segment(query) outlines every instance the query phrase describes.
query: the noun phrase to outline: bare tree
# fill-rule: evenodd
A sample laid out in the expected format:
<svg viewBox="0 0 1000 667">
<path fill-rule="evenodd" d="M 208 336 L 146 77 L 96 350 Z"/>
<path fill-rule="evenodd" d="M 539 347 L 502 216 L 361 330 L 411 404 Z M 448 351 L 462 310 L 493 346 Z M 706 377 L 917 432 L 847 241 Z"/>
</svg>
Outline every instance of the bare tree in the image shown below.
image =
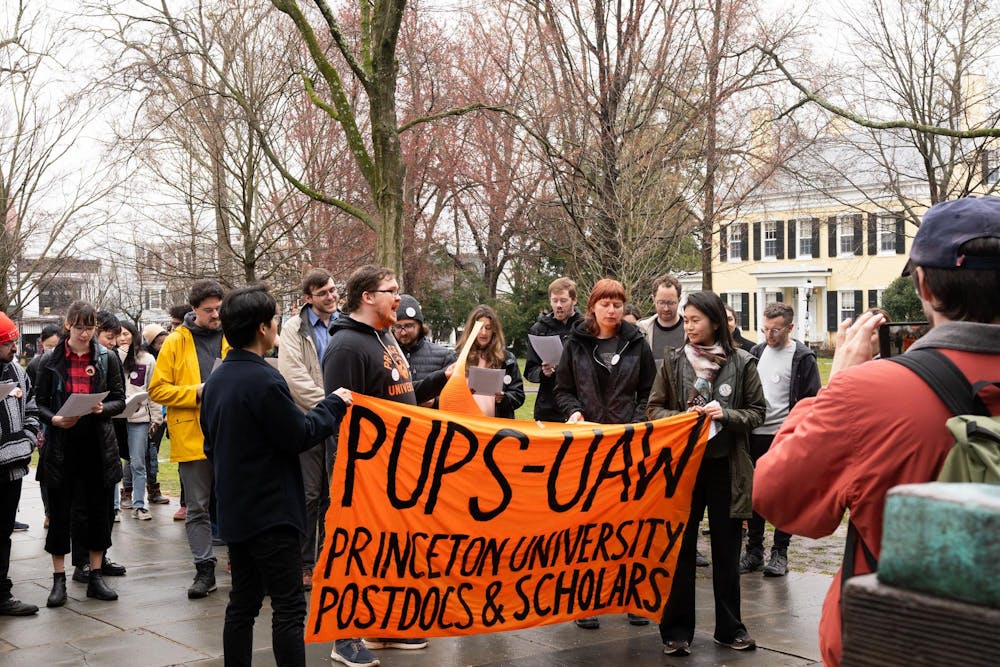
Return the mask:
<svg viewBox="0 0 1000 667">
<path fill-rule="evenodd" d="M 689 101 L 696 78 L 692 15 L 685 2 L 670 0 L 635 0 L 613 3 L 602 0 L 575 0 L 560 2 L 527 0 L 517 3 L 518 11 L 507 14 L 507 29 L 523 36 L 535 51 L 523 62 L 535 81 L 518 109 L 541 148 L 539 155 L 549 171 L 552 187 L 543 199 L 557 202 L 563 211 L 561 228 L 539 230 L 569 262 L 571 273 L 590 281 L 605 275 L 616 275 L 627 284 L 636 284 L 650 274 L 650 265 L 668 269 L 676 258 L 681 239 L 690 233 L 690 219 L 682 196 L 684 175 L 676 167 L 691 151 L 695 118 Z"/>
<path fill-rule="evenodd" d="M 297 281 L 303 266 L 302 249 L 318 243 L 327 230 L 312 216 L 310 199 L 290 187 L 266 155 L 275 145 L 286 149 L 287 158 L 308 169 L 316 150 L 283 129 L 287 118 L 299 110 L 294 98 L 303 94 L 283 62 L 287 51 L 295 48 L 290 31 L 283 30 L 274 9 L 265 4 L 225 1 L 210 8 L 198 5 L 176 13 L 169 3 L 111 3 L 100 6 L 103 15 L 115 19 L 115 28 L 106 30 L 102 37 L 119 46 L 106 83 L 118 85 L 122 92 L 140 100 L 136 120 L 122 130 L 122 142 L 155 178 L 161 193 L 178 205 L 169 216 L 158 214 L 155 220 L 162 243 L 159 261 L 166 277 L 214 275 L 228 285 L 261 280 Z M 260 127 L 274 128 L 264 136 Z"/>
<path fill-rule="evenodd" d="M 96 100 L 84 87 L 57 78 L 62 69 L 55 53 L 67 33 L 58 24 L 44 24 L 41 13 L 22 0 L 0 16 L 0 94 L 0 222 L 0 309 L 16 317 L 24 307 L 53 281 L 65 264 L 73 259 L 78 245 L 88 229 L 103 223 L 110 215 L 101 205 L 116 182 L 109 168 L 97 166 L 83 157 L 84 130 L 95 115 Z"/>
<path fill-rule="evenodd" d="M 995 76 L 1000 40 L 994 28 L 999 17 L 995 4 L 978 0 L 879 0 L 854 8 L 845 8 L 844 29 L 849 36 L 852 53 L 844 59 L 843 82 L 839 88 L 800 80 L 774 49 L 762 49 L 804 96 L 799 103 L 816 102 L 825 109 L 856 124 L 853 129 L 834 133 L 814 160 L 815 171 L 833 173 L 838 181 L 853 184 L 868 195 L 869 203 L 897 212 L 902 211 L 914 225 L 919 225 L 919 211 L 927 205 L 973 193 L 996 192 L 996 183 L 986 182 L 986 157 L 996 146 L 989 138 L 1000 136 L 1000 108 L 997 104 L 1000 83 Z"/>
</svg>

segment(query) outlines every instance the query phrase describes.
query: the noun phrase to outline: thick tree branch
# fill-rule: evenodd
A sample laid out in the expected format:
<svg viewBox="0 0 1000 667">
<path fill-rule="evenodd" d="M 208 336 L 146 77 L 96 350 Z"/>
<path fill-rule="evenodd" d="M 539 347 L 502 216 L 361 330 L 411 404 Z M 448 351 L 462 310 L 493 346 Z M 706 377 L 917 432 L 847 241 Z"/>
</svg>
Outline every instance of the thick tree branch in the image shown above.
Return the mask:
<svg viewBox="0 0 1000 667">
<path fill-rule="evenodd" d="M 905 129 L 922 133 L 965 139 L 1000 137 L 1000 127 L 985 128 L 965 130 L 948 128 L 902 120 L 884 121 L 874 121 L 835 105 L 812 91 L 804 84 L 795 78 L 784 65 L 779 56 L 771 50 L 763 46 L 758 45 L 758 49 L 771 59 L 787 80 L 791 84 L 803 94 L 804 99 L 798 102 L 795 107 L 801 106 L 807 102 L 811 102 L 832 113 L 863 127 L 876 130 Z"/>
<path fill-rule="evenodd" d="M 485 104 L 476 102 L 463 107 L 454 108 L 441 112 L 427 116 L 416 118 L 405 123 L 398 128 L 397 133 L 402 134 L 407 131 L 418 125 L 435 121 L 449 117 L 459 117 L 471 112 L 480 110 L 489 111 L 493 111 L 511 116 L 513 118 L 517 119 L 517 115 L 505 108 Z"/>
</svg>

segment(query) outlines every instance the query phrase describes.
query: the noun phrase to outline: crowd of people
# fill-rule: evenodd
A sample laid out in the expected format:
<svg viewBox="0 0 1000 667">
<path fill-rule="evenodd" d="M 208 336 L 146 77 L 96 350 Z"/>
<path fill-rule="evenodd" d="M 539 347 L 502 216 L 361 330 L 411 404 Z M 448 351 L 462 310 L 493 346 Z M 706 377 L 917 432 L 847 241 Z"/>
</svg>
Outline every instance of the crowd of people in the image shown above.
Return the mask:
<svg viewBox="0 0 1000 667">
<path fill-rule="evenodd" d="M 87 596 L 107 602 L 118 598 L 105 579 L 125 571 L 108 557 L 113 527 L 124 509 L 137 521 L 150 519 L 150 505 L 164 501 L 157 479 L 157 447 L 166 430 L 182 482 L 183 518 L 195 573 L 187 597 L 199 600 L 217 589 L 215 545 L 227 544 L 233 582 L 223 631 L 226 665 L 250 665 L 253 623 L 266 594 L 272 599 L 274 656 L 280 665 L 304 665 L 305 598 L 321 548 L 338 423 L 355 393 L 431 408 L 455 368 L 456 352 L 431 340 L 418 299 L 402 293 L 392 270 L 368 264 L 351 273 L 341 295 L 330 273 L 314 268 L 302 279 L 302 307 L 279 328 L 281 313 L 266 286 L 226 290 L 213 279 L 194 282 L 186 306 L 172 312 L 172 331 L 153 323 L 140 331 L 83 301 L 72 304 L 60 329 L 43 331 L 40 354 L 24 369 L 16 362 L 17 326 L 0 312 L 0 380 L 13 386 L 0 411 L 0 614 L 32 616 L 38 607 L 15 599 L 8 574 L 11 533 L 23 479 L 35 444 L 42 446 L 37 473 L 43 492 L 54 581 L 46 605 L 57 608 L 66 602 L 65 554 L 72 553 L 73 579 L 87 584 Z M 593 284 L 581 313 L 576 282 L 564 276 L 549 284 L 549 310 L 531 327 L 531 336 L 561 338 L 562 356 L 544 360 L 529 340 L 524 376 L 538 386 L 533 417 L 544 422 L 632 423 L 692 411 L 706 416 L 712 424 L 668 600 L 659 624 L 665 654 L 689 655 L 695 632 L 695 566 L 710 564 L 696 549 L 699 526 L 707 511 L 715 613 L 714 640 L 737 651 L 757 647 L 741 616 L 740 574 L 786 575 L 791 535 L 821 536 L 833 532 L 848 508 L 864 554 L 878 556 L 883 499 L 892 484 L 931 480 L 947 452 L 946 407 L 903 366 L 873 360 L 872 342 L 885 315 L 872 310 L 840 325 L 829 387 L 821 391 L 816 353 L 794 338 L 794 309 L 782 302 L 766 304 L 759 344 L 744 340 L 725 301 L 710 290 L 684 295 L 677 279 L 667 274 L 653 281 L 654 314 L 641 320 L 621 283 L 608 277 Z M 906 265 L 933 329 L 913 346 L 941 348 L 972 381 L 1000 379 L 1000 199 L 985 197 L 938 204 L 926 213 Z M 501 371 L 502 390 L 475 396 L 484 414 L 512 420 L 525 399 L 524 382 L 496 311 L 482 304 L 469 313 L 457 348 L 470 347 L 466 367 Z M 377 649 L 420 650 L 427 639 L 368 637 L 336 640 L 330 657 L 350 667 L 378 666 Z M 838 574 L 824 609 L 820 641 L 825 663 L 837 665 L 840 655 Z M 81 416 L 66 416 L 59 410 L 78 394 L 105 394 Z M 765 563 L 765 517 L 776 526 Z M 598 616 L 576 621 L 583 630 L 600 628 Z M 871 561 L 860 557 L 849 576 L 871 569 Z M 995 413 L 1000 401 L 994 392 L 985 399 Z M 651 620 L 631 613 L 628 620 L 638 626 Z"/>
</svg>

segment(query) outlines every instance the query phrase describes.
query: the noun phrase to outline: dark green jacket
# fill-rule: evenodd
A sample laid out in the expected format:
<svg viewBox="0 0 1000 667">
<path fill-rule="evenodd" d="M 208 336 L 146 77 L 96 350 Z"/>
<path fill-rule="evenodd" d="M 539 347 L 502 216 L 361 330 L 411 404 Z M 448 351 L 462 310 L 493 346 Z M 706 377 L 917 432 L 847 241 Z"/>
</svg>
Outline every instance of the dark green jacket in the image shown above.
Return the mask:
<svg viewBox="0 0 1000 667">
<path fill-rule="evenodd" d="M 756 359 L 746 351 L 737 348 L 722 367 L 713 385 L 713 398 L 724 408 L 721 426 L 732 434 L 736 444 L 730 452 L 731 496 L 730 517 L 735 518 L 750 518 L 752 514 L 752 493 L 753 471 L 748 444 L 750 432 L 762 423 L 765 417 L 766 404 L 757 369 Z M 683 348 L 673 350 L 659 363 L 647 406 L 647 417 L 652 420 L 676 415 L 688 409 L 684 398 L 695 380 L 694 369 L 688 361 Z M 722 387 L 731 387 L 727 393 Z"/>
</svg>

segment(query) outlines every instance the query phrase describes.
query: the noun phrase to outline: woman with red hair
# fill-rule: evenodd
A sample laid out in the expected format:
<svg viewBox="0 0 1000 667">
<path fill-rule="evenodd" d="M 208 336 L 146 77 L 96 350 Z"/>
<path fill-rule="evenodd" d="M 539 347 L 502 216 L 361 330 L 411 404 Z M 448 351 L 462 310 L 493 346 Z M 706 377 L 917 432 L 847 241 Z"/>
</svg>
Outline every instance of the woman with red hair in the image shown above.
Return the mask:
<svg viewBox="0 0 1000 667">
<path fill-rule="evenodd" d="M 568 423 L 592 422 L 608 424 L 624 424 L 646 421 L 645 413 L 648 396 L 656 374 L 655 362 L 641 330 L 633 324 L 622 320 L 627 299 L 624 287 L 616 280 L 602 279 L 595 284 L 589 296 L 585 317 L 575 326 L 567 338 L 556 372 L 555 400 Z M 594 630 L 600 626 L 597 616 L 576 620 L 578 627 Z M 629 613 L 630 623 L 644 626 L 649 620 Z"/>
</svg>

